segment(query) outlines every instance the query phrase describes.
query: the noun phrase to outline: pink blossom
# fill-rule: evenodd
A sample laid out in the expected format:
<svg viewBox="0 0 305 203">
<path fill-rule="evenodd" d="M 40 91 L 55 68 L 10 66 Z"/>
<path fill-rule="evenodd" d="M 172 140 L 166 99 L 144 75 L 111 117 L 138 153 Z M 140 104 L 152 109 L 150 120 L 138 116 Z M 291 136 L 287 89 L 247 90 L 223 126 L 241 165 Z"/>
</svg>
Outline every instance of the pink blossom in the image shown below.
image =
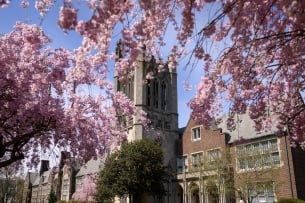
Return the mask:
<svg viewBox="0 0 305 203">
<path fill-rule="evenodd" d="M 0 8 L 4 8 L 8 6 L 10 2 L 10 0 L 0 0 Z"/>
<path fill-rule="evenodd" d="M 67 7 L 63 6 L 60 9 L 59 13 L 59 17 L 58 24 L 62 29 L 67 30 L 71 29 L 75 27 L 77 23 L 77 9 Z M 79 30 L 79 27 L 78 28 Z"/>
<path fill-rule="evenodd" d="M 73 199 L 79 201 L 86 201 L 86 202 L 90 201 L 94 201 L 94 195 L 96 191 L 96 184 L 95 179 L 96 179 L 95 175 L 84 175 L 86 176 L 82 177 L 82 183 L 80 187 L 76 189 L 75 193 L 72 196 Z"/>
<path fill-rule="evenodd" d="M 168 59 L 159 64 L 167 64 L 170 71 L 177 71 L 180 59 L 186 54 L 186 50 L 191 51 L 190 63 L 193 59 L 203 63 L 204 71 L 194 97 L 189 103 L 193 118 L 208 126 L 215 116 L 229 111 L 234 115 L 248 112 L 255 123 L 258 132 L 276 124 L 282 131 L 284 126 L 289 126 L 291 138 L 304 147 L 304 124 L 305 114 L 303 102 L 300 93 L 304 93 L 304 51 L 304 14 L 305 2 L 281 0 L 273 1 L 246 0 L 241 2 L 235 0 L 219 1 L 214 4 L 220 9 L 210 9 L 206 25 L 202 23 L 206 6 L 211 5 L 212 0 L 195 1 L 185 0 L 170 1 L 166 0 L 137 1 L 127 0 L 110 0 L 104 1 L 88 0 L 88 8 L 94 12 L 88 19 L 81 21 L 77 16 L 82 6 L 72 5 L 72 0 L 66 0 L 59 11 L 58 25 L 65 31 L 75 29 L 82 37 L 81 45 L 73 51 L 62 49 L 55 50 L 46 47 L 50 40 L 39 27 L 17 23 L 12 32 L 1 36 L 0 51 L 1 71 L 0 75 L 1 101 L 1 120 L 7 122 L 1 128 L 9 133 L 3 135 L 5 147 L 10 151 L 21 136 L 25 143 L 16 154 L 21 159 L 24 155 L 32 157 L 33 162 L 37 162 L 40 148 L 47 149 L 51 141 L 59 148 L 71 147 L 71 153 L 82 161 L 102 153 L 109 147 L 124 139 L 125 133 L 121 132 L 115 115 L 131 115 L 136 113 L 133 103 L 123 95 L 113 93 L 107 79 L 108 73 L 113 67 L 109 65 L 114 58 L 111 46 L 114 40 L 113 36 L 117 34 L 121 36 L 120 56 L 116 58 L 115 70 L 121 82 L 126 82 L 133 74 L 138 65 L 137 61 L 146 59 L 152 55 L 161 59 L 161 50 L 166 43 L 164 35 L 170 30 L 170 36 L 177 40 L 172 46 Z M 53 0 L 38 0 L 34 5 L 43 17 L 53 5 Z M 268 122 L 271 113 L 278 117 L 279 124 Z M 9 0 L 0 0 L 0 7 L 8 6 Z M 235 121 L 229 118 L 227 123 L 234 129 Z M 92 87 L 97 87 L 97 94 L 92 94 Z M 35 127 L 42 130 L 35 134 Z M 212 44 L 222 45 L 216 49 Z"/>
<path fill-rule="evenodd" d="M 29 2 L 26 0 L 22 0 L 20 5 L 22 6 L 20 7 L 27 8 L 29 6 Z"/>
</svg>

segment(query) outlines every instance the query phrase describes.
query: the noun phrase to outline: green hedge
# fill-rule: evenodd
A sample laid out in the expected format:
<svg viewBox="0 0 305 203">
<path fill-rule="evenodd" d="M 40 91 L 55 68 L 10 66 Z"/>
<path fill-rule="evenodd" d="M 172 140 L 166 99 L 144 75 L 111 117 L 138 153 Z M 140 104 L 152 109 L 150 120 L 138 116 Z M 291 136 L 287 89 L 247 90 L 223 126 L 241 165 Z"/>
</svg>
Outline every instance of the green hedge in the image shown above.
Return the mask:
<svg viewBox="0 0 305 203">
<path fill-rule="evenodd" d="M 280 198 L 278 201 L 278 203 L 305 203 L 305 201 L 304 200 L 296 199 L 284 198 Z"/>
</svg>

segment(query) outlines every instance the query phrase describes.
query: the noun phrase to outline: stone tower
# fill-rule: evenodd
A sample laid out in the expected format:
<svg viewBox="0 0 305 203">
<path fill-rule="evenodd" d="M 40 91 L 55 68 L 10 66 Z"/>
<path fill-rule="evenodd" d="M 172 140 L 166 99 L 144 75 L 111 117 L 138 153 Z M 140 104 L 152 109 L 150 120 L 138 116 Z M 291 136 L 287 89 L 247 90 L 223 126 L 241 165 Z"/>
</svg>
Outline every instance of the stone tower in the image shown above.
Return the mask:
<svg viewBox="0 0 305 203">
<path fill-rule="evenodd" d="M 164 156 L 164 165 L 172 172 L 176 172 L 176 146 L 178 138 L 178 121 L 177 98 L 177 74 L 175 70 L 168 69 L 167 65 L 164 65 L 164 70 L 160 71 L 154 57 L 145 57 L 144 52 L 138 56 L 137 65 L 132 75 L 128 77 L 128 81 L 124 83 L 120 82 L 116 72 L 114 78 L 114 90 L 124 92 L 135 104 L 137 111 L 145 111 L 151 122 L 150 127 L 154 129 L 154 133 L 158 133 L 162 144 Z M 128 136 L 128 141 L 142 139 L 150 135 L 151 131 L 147 132 L 143 125 L 139 122 L 140 114 L 134 116 L 129 118 L 123 118 Z M 169 195 L 164 202 L 174 202 L 173 197 L 173 195 Z M 146 79 L 147 73 L 152 73 L 155 77 L 152 79 Z M 168 194 L 174 193 L 173 188 L 169 189 L 170 190 Z M 120 56 L 118 49 L 116 54 Z"/>
</svg>

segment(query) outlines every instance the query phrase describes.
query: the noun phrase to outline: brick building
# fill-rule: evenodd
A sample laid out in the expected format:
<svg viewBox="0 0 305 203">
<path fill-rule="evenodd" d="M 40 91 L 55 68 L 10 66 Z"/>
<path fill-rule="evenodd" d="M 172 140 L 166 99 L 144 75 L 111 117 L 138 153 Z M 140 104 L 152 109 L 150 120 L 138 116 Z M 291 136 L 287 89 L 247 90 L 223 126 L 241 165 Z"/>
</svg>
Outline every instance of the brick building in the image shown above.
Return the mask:
<svg viewBox="0 0 305 203">
<path fill-rule="evenodd" d="M 272 202 L 282 197 L 287 197 L 305 199 L 305 176 L 301 176 L 305 169 L 305 152 L 297 148 L 291 148 L 286 136 L 279 137 L 275 135 L 276 129 L 272 128 L 269 132 L 254 132 L 253 123 L 247 116 L 240 116 L 236 128 L 233 132 L 229 131 L 223 123 L 206 129 L 192 120 L 189 121 L 183 132 L 178 130 L 177 87 L 177 74 L 165 64 L 161 72 L 155 58 L 146 56 L 144 50 L 138 57 L 137 66 L 133 73 L 127 74 L 123 83 L 115 72 L 114 79 L 114 92 L 124 92 L 134 103 L 137 109 L 137 114 L 132 116 L 117 115 L 127 133 L 128 141 L 138 140 L 158 133 L 164 151 L 164 164 L 172 174 L 176 174 L 165 186 L 167 195 L 157 200 L 147 195 L 147 202 L 178 203 L 224 203 L 245 201 L 250 202 Z M 85 175 L 91 174 L 90 170 L 99 171 L 99 164 L 88 163 L 89 167 L 73 168 L 64 165 L 65 163 L 62 158 L 53 181 L 58 199 L 67 200 L 71 199 L 75 189 L 82 186 Z M 40 191 L 43 182 L 41 173 L 36 182 L 29 177 L 27 189 L 32 182 L 32 203 L 43 203 L 45 198 L 36 197 L 36 190 Z M 139 121 L 141 117 L 141 111 L 145 111 L 151 121 L 150 125 L 153 131 L 147 131 Z M 117 202 L 129 202 L 129 198 L 123 198 Z M 117 52 L 118 60 L 122 56 L 118 47 Z M 155 76 L 149 79 L 145 76 L 149 75 Z"/>
<path fill-rule="evenodd" d="M 206 203 L 211 202 L 219 202 L 220 199 L 215 197 L 216 189 L 213 185 L 209 184 L 211 177 L 216 177 L 218 174 L 210 167 L 205 166 L 212 166 L 212 162 L 220 155 L 222 150 L 226 149 L 228 143 L 226 143 L 226 135 L 222 133 L 220 129 L 211 130 L 205 129 L 202 125 L 197 125 L 195 121 L 189 120 L 181 138 L 181 153 L 177 160 L 177 180 L 179 185 L 180 195 L 179 202 L 187 202 L 191 203 L 204 202 Z M 222 198 L 226 198 L 226 194 L 222 194 Z"/>
<path fill-rule="evenodd" d="M 179 157 L 177 159 L 177 180 L 179 185 L 180 195 L 179 202 L 192 203 L 241 202 L 273 202 L 281 198 L 296 198 L 305 199 L 305 177 L 301 174 L 305 169 L 305 152 L 298 147 L 294 148 L 289 145 L 288 137 L 284 136 L 276 136 L 276 131 L 275 127 L 266 132 L 256 132 L 254 129 L 254 124 L 246 114 L 238 117 L 239 121 L 234 131 L 228 131 L 224 122 L 217 126 L 213 126 L 209 129 L 206 129 L 192 120 L 189 121 L 181 138 L 181 148 Z"/>
</svg>

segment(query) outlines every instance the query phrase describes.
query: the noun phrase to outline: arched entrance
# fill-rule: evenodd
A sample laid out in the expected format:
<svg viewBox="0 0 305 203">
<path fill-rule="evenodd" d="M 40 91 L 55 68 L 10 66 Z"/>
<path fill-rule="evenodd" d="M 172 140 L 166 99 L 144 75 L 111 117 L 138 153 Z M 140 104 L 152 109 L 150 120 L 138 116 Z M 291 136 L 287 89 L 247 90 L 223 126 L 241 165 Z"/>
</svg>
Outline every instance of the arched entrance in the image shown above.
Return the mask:
<svg viewBox="0 0 305 203">
<path fill-rule="evenodd" d="M 210 185 L 205 189 L 207 189 L 208 201 L 208 203 L 218 203 L 219 201 L 219 195 L 218 190 L 216 186 L 217 185 Z"/>
<path fill-rule="evenodd" d="M 177 203 L 183 203 L 184 193 L 183 194 L 183 189 L 181 185 L 177 184 L 176 189 L 177 193 L 176 200 Z"/>
<path fill-rule="evenodd" d="M 199 190 L 199 185 L 195 183 L 191 183 L 189 187 L 189 191 L 190 203 L 200 203 Z"/>
</svg>

